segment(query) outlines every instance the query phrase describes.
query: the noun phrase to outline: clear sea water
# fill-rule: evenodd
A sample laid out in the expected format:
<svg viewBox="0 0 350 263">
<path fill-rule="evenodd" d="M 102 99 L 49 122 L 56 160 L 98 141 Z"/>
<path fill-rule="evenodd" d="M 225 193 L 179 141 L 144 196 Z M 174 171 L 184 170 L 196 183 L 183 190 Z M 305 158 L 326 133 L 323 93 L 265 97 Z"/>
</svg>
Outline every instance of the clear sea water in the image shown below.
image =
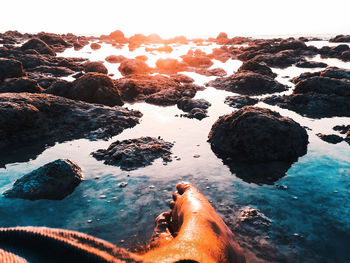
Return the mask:
<svg viewBox="0 0 350 263">
<path fill-rule="evenodd" d="M 196 98 L 206 98 L 212 105 L 209 109 L 209 117 L 201 121 L 177 117 L 182 113 L 176 106 L 162 107 L 141 103 L 124 106 L 139 110 L 144 114 L 139 125 L 125 131 L 107 141 L 89 141 L 85 139 L 64 142 L 47 148 L 40 154 L 28 162 L 7 164 L 5 168 L 0 168 L 0 193 L 10 188 L 14 182 L 24 174 L 59 158 L 68 158 L 78 163 L 83 170 L 84 180 L 71 195 L 60 201 L 41 200 L 33 201 L 0 197 L 0 226 L 47 226 L 76 230 L 102 238 L 123 247 L 129 248 L 146 243 L 152 234 L 156 216 L 169 209 L 168 204 L 177 181 L 185 180 L 192 182 L 208 199 L 236 234 L 238 240 L 248 252 L 258 257 L 251 262 L 261 262 L 263 257 L 267 262 L 350 262 L 349 250 L 350 246 L 350 145 L 344 142 L 334 145 L 324 142 L 315 135 L 320 132 L 327 134 L 340 134 L 332 130 L 333 125 L 350 124 L 350 118 L 339 117 L 318 119 L 307 118 L 291 111 L 261 103 L 257 105 L 275 110 L 307 127 L 309 138 L 308 152 L 290 167 L 285 176 L 274 184 L 287 186 L 284 191 L 274 185 L 259 185 L 245 182 L 230 171 L 212 151 L 207 141 L 208 134 L 213 123 L 222 115 L 237 110 L 224 104 L 225 97 L 234 94 L 209 87 L 197 93 Z M 106 165 L 92 157 L 90 153 L 98 149 L 105 148 L 116 140 L 141 137 L 142 136 L 160 136 L 167 141 L 175 142 L 173 149 L 173 161 L 164 166 L 159 158 L 152 165 L 132 171 L 123 171 L 117 167 Z M 247 207 L 256 208 L 272 221 L 270 226 L 259 232 L 244 232 L 234 228 L 238 211 Z M 119 49 L 103 43 L 101 50 L 93 51 L 88 45 L 78 52 L 70 49 L 59 55 L 70 57 L 86 57 L 93 61 L 99 60 L 103 61 L 106 56 L 114 54 L 132 58 L 145 53 L 144 46 L 130 53 L 127 47 Z M 147 53 L 149 66 L 153 66 L 159 57 L 176 57 L 186 53 L 189 48 L 199 48 L 209 53 L 215 45 L 197 47 L 192 44 L 185 46 L 175 46 L 172 54 Z M 321 69 L 301 69 L 293 66 L 285 69 L 273 69 L 278 75 L 277 79 L 291 88 L 286 93 L 292 92 L 293 84 L 288 80 L 306 71 L 320 71 Z M 216 60 L 213 67 L 223 67 L 230 75 L 242 65 L 240 61 L 230 60 L 224 64 Z M 316 57 L 311 60 L 327 62 L 330 66 L 337 66 L 350 69 L 350 63 L 345 63 L 335 59 L 323 59 Z M 197 84 L 201 85 L 216 77 L 206 77 L 193 73 L 183 72 L 193 78 Z M 119 78 L 118 65 L 104 62 L 110 73 L 114 73 L 114 78 Z M 317 46 L 330 45 L 326 40 L 309 43 Z M 117 186 L 120 182 L 129 183 L 124 189 Z M 194 154 L 199 154 L 200 158 L 194 158 Z M 101 199 L 100 195 L 105 195 L 106 199 Z"/>
</svg>

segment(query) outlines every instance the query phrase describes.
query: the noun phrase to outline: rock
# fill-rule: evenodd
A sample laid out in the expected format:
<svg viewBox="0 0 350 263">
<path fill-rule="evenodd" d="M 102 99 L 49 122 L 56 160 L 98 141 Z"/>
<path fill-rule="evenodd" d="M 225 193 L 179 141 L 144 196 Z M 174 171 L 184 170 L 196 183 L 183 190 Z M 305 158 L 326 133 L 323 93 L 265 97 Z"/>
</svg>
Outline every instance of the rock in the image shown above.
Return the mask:
<svg viewBox="0 0 350 263">
<path fill-rule="evenodd" d="M 224 45 L 229 42 L 228 35 L 224 32 L 220 32 L 218 36 L 216 38 L 216 43 L 220 45 Z"/>
<path fill-rule="evenodd" d="M 2 83 L 0 85 L 0 93 L 4 93 L 8 92 L 13 93 L 24 92 L 35 93 L 39 93 L 43 91 L 43 90 L 38 84 L 35 80 L 29 79 L 25 77 L 21 78 L 15 78 L 7 79 Z"/>
<path fill-rule="evenodd" d="M 101 48 L 101 45 L 97 43 L 92 43 L 91 42 L 90 47 L 92 50 L 97 50 Z"/>
<path fill-rule="evenodd" d="M 190 112 L 191 110 L 195 108 L 206 109 L 210 107 L 211 105 L 209 102 L 204 99 L 193 99 L 186 97 L 182 98 L 177 102 L 177 107 L 182 110 L 186 112 Z"/>
<path fill-rule="evenodd" d="M 216 88 L 225 90 L 241 94 L 248 95 L 259 95 L 268 93 L 272 93 L 284 91 L 288 89 L 288 87 L 276 81 L 273 78 L 253 72 L 245 71 L 244 72 L 236 73 L 227 77 L 218 78 L 214 80 L 207 83 L 206 86 L 211 86 Z"/>
<path fill-rule="evenodd" d="M 299 156 L 306 154 L 308 141 L 308 136 L 304 128 L 290 118 L 284 117 L 278 113 L 267 109 L 257 107 L 247 106 L 231 114 L 220 117 L 214 124 L 209 134 L 209 141 L 213 150 L 218 156 L 231 157 L 232 159 L 239 160 L 246 162 L 257 162 L 280 161 L 292 162 L 297 160 Z"/>
<path fill-rule="evenodd" d="M 201 68 L 208 68 L 213 65 L 213 62 L 212 62 L 210 57 L 205 53 L 199 50 L 194 51 L 190 50 L 186 55 L 181 56 L 181 59 L 182 57 L 184 63 L 188 64 L 190 67 Z"/>
<path fill-rule="evenodd" d="M 107 57 L 106 56 L 105 60 L 110 63 L 120 63 L 127 59 L 127 58 L 121 55 L 117 56 L 115 55 L 111 55 Z"/>
<path fill-rule="evenodd" d="M 135 74 L 143 74 L 150 73 L 152 69 L 147 65 L 144 61 L 135 59 L 127 59 L 123 61 L 122 61 L 118 69 L 124 77 L 125 76 Z"/>
<path fill-rule="evenodd" d="M 141 60 L 146 62 L 148 59 L 148 57 L 144 55 L 138 55 L 140 56 L 136 56 L 135 59 Z"/>
<path fill-rule="evenodd" d="M 254 98 L 252 98 L 248 96 L 229 96 L 225 98 L 225 103 L 232 107 L 237 108 L 241 108 L 245 106 L 250 106 L 255 104 L 258 103 L 259 100 Z"/>
<path fill-rule="evenodd" d="M 319 133 L 315 135 L 319 136 L 318 137 L 324 141 L 328 142 L 329 143 L 335 144 L 339 143 L 343 141 L 343 138 L 339 136 L 334 134 L 328 135 L 323 134 Z"/>
<path fill-rule="evenodd" d="M 72 89 L 72 82 L 67 81 L 65 80 L 60 79 L 53 81 L 50 85 L 43 93 L 52 94 L 63 97 L 66 96 L 67 91 L 71 89 Z"/>
<path fill-rule="evenodd" d="M 183 83 L 193 83 L 194 81 L 194 79 L 188 76 L 183 74 L 177 74 L 179 73 L 170 75 L 170 78 L 178 82 Z"/>
<path fill-rule="evenodd" d="M 263 62 L 269 66 L 271 67 L 284 68 L 288 67 L 296 63 L 300 60 L 300 58 L 296 53 L 295 51 L 289 50 L 286 50 L 273 54 L 264 53 L 256 56 L 252 60 L 260 63 Z"/>
<path fill-rule="evenodd" d="M 113 143 L 105 150 L 101 149 L 94 152 L 91 154 L 98 160 L 104 160 L 105 164 L 121 166 L 119 167 L 123 170 L 133 170 L 142 167 L 150 165 L 155 159 L 162 158 L 165 163 L 171 161 L 171 149 L 173 145 L 172 143 L 164 141 L 164 140 L 151 137 L 141 137 L 141 138 L 119 141 L 119 140 Z"/>
<path fill-rule="evenodd" d="M 45 54 L 53 56 L 56 56 L 56 54 L 54 50 L 43 41 L 39 39 L 35 38 L 32 38 L 21 46 L 21 49 L 24 50 L 28 50 L 32 49 L 37 51 L 37 52 L 41 54 Z"/>
<path fill-rule="evenodd" d="M 20 198 L 32 200 L 46 199 L 55 200 L 61 200 L 70 195 L 83 179 L 82 176 L 82 170 L 77 164 L 67 159 L 60 159 L 47 164 L 25 175 L 16 181 L 11 189 L 6 191 L 3 195 L 8 198 Z"/>
<path fill-rule="evenodd" d="M 139 111 L 132 111 L 116 106 L 112 108 L 104 106 L 77 101 L 47 94 L 15 93 L 4 93 L 0 95 L 0 139 L 0 166 L 10 162 L 23 161 L 27 161 L 43 151 L 48 146 L 52 145 L 56 142 L 59 142 L 82 138 L 97 139 L 106 139 L 118 134 L 127 128 L 135 126 L 142 115 Z M 31 150 L 28 153 L 28 146 Z"/>
<path fill-rule="evenodd" d="M 156 67 L 159 72 L 159 73 L 166 74 L 171 74 L 187 70 L 188 66 L 186 63 L 180 62 L 176 59 L 170 58 L 163 59 L 161 58 L 156 61 Z"/>
<path fill-rule="evenodd" d="M 348 69 L 343 69 L 335 67 L 329 67 L 324 70 L 320 72 L 318 72 L 320 76 L 325 77 L 333 78 L 338 79 L 345 79 L 350 80 L 350 70 Z"/>
<path fill-rule="evenodd" d="M 227 75 L 227 73 L 224 69 L 220 68 L 209 69 L 205 68 L 197 68 L 193 70 L 193 71 L 199 74 L 206 76 L 217 76 L 222 77 Z"/>
<path fill-rule="evenodd" d="M 274 73 L 273 73 L 271 69 L 267 66 L 261 63 L 256 62 L 256 61 L 249 60 L 245 62 L 244 62 L 237 72 L 240 73 L 248 71 L 254 72 L 259 74 L 267 76 L 271 78 L 274 78 L 278 75 Z"/>
<path fill-rule="evenodd" d="M 123 100 L 130 101 L 145 101 L 149 103 L 160 105 L 174 105 L 183 97 L 193 97 L 200 88 L 192 83 L 188 83 L 189 79 L 187 78 L 185 79 L 186 83 L 182 83 L 178 76 L 169 77 L 162 75 L 132 75 L 127 77 L 119 79 L 115 81 L 117 88 L 120 90 Z M 183 80 L 183 77 L 179 77 Z"/>
<path fill-rule="evenodd" d="M 41 65 L 43 66 L 38 66 L 30 70 L 31 72 L 35 72 L 42 73 L 45 75 L 50 74 L 48 75 L 52 75 L 56 77 L 68 76 L 74 74 L 75 72 L 69 68 L 57 66 L 51 66 Z"/>
<path fill-rule="evenodd" d="M 81 77 L 76 80 L 72 83 L 72 87 L 67 86 L 66 90 L 60 89 L 58 94 L 54 93 L 54 95 L 59 95 L 71 99 L 83 101 L 91 103 L 96 103 L 106 105 L 108 106 L 123 105 L 120 95 L 119 91 L 114 84 L 112 79 L 106 75 L 98 73 L 90 73 L 85 74 Z M 55 92 L 57 89 L 54 90 L 48 90 L 48 92 Z"/>
<path fill-rule="evenodd" d="M 84 65 L 84 71 L 87 72 L 93 72 L 105 74 L 108 74 L 108 70 L 104 65 L 103 63 L 99 62 L 86 62 Z"/>
<path fill-rule="evenodd" d="M 336 125 L 338 126 L 334 126 L 333 129 L 333 130 L 338 131 L 342 134 L 346 134 L 348 130 L 349 132 L 350 128 L 350 125 Z"/>
<path fill-rule="evenodd" d="M 153 51 L 161 52 L 170 53 L 174 50 L 173 49 L 171 46 L 165 45 L 164 46 L 152 48 L 146 47 L 145 50 L 147 52 L 155 52 Z"/>
<path fill-rule="evenodd" d="M 51 33 L 50 33 L 41 32 L 37 34 L 37 37 L 43 41 L 48 45 L 50 46 L 54 45 L 59 46 L 69 47 L 72 46 L 68 43 L 59 35 Z"/>
<path fill-rule="evenodd" d="M 13 78 L 25 76 L 26 74 L 23 69 L 22 63 L 20 61 L 13 59 L 0 58 L 0 82 L 7 78 Z"/>
<path fill-rule="evenodd" d="M 350 61 L 350 48 L 349 46 L 345 44 L 343 44 L 333 47 L 331 47 L 325 46 L 318 50 L 318 51 L 321 55 L 321 57 L 326 58 L 337 58 L 344 61 Z"/>
<path fill-rule="evenodd" d="M 202 120 L 204 118 L 208 117 L 207 112 L 207 110 L 200 108 L 194 108 L 189 111 L 189 112 L 185 114 L 181 114 L 181 117 L 186 117 L 191 119 L 196 118 L 194 119 Z"/>
<path fill-rule="evenodd" d="M 338 42 L 346 42 L 350 43 L 350 35 L 338 35 L 335 37 L 330 39 L 329 42 L 337 43 Z"/>
<path fill-rule="evenodd" d="M 109 35 L 113 40 L 119 43 L 126 43 L 127 41 L 127 39 L 125 37 L 123 32 L 119 30 L 116 30 L 112 32 Z"/>
<path fill-rule="evenodd" d="M 322 62 L 308 61 L 300 61 L 296 63 L 295 66 L 301 68 L 326 68 L 328 65 L 327 64 Z"/>
<path fill-rule="evenodd" d="M 302 49 L 307 50 L 308 48 L 304 42 L 300 40 L 282 40 L 281 42 L 277 44 L 277 50 L 281 51 L 284 50 L 295 50 Z"/>
</svg>

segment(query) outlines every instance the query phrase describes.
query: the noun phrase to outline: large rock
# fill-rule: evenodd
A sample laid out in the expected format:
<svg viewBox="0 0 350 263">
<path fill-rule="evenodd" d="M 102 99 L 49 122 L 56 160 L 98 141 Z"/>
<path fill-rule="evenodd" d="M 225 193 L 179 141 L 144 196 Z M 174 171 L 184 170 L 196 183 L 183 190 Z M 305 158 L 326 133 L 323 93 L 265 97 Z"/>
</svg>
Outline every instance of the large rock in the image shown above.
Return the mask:
<svg viewBox="0 0 350 263">
<path fill-rule="evenodd" d="M 188 113 L 186 114 L 181 115 L 181 116 L 189 118 L 195 118 L 201 120 L 209 115 L 207 115 L 207 110 L 211 105 L 209 102 L 204 99 L 194 99 L 186 97 L 182 97 L 177 103 L 177 107 L 182 110 Z"/>
<path fill-rule="evenodd" d="M 7 78 L 13 78 L 25 76 L 26 74 L 23 69 L 22 63 L 20 61 L 13 59 L 0 58 L 0 82 Z"/>
<path fill-rule="evenodd" d="M 104 164 L 115 165 L 120 166 L 122 170 L 132 170 L 149 165 L 156 159 L 162 158 L 165 163 L 171 161 L 171 149 L 173 144 L 158 138 L 158 139 L 151 137 L 140 137 L 142 138 L 124 140 L 122 141 L 117 141 L 111 144 L 106 150 L 102 149 L 96 151 L 91 154 L 98 160 L 104 160 Z"/>
<path fill-rule="evenodd" d="M 45 54 L 49 55 L 54 56 L 56 55 L 55 51 L 43 41 L 39 39 L 35 38 L 32 38 L 21 46 L 21 49 L 24 50 L 28 50 L 32 49 L 37 51 L 37 52 L 41 54 Z"/>
<path fill-rule="evenodd" d="M 176 59 L 172 58 L 164 58 L 166 59 L 161 58 L 156 61 L 156 67 L 159 72 L 163 74 L 171 74 L 187 70 L 188 66 L 186 63 L 180 62 Z"/>
<path fill-rule="evenodd" d="M 244 71 L 242 72 L 236 73 L 227 77 L 218 78 L 214 80 L 207 83 L 206 86 L 211 86 L 216 88 L 225 90 L 241 94 L 248 95 L 259 95 L 263 94 L 279 92 L 284 91 L 288 89 L 288 87 L 276 81 L 272 78 L 268 76 L 248 71 Z"/>
<path fill-rule="evenodd" d="M 73 82 L 71 88 L 67 85 L 58 89 L 50 89 L 46 92 L 61 96 L 71 99 L 83 101 L 91 103 L 96 103 L 106 105 L 108 106 L 123 105 L 120 95 L 119 91 L 114 84 L 112 79 L 106 75 L 98 73 L 87 73 L 82 76 Z"/>
<path fill-rule="evenodd" d="M 125 76 L 135 74 L 141 74 L 150 73 L 152 69 L 143 61 L 138 59 L 127 59 L 122 61 L 118 69 L 124 77 Z"/>
<path fill-rule="evenodd" d="M 86 62 L 84 65 L 84 71 L 87 72 L 94 72 L 104 74 L 108 74 L 108 70 L 104 65 L 102 62 Z"/>
<path fill-rule="evenodd" d="M 111 56 L 107 56 L 105 59 L 107 62 L 112 63 L 120 63 L 125 60 L 127 59 L 127 58 L 121 55 L 109 55 Z"/>
<path fill-rule="evenodd" d="M 265 64 L 256 62 L 256 61 L 249 60 L 245 62 L 244 62 L 237 72 L 241 73 L 242 72 L 250 71 L 253 72 L 263 75 L 265 75 L 269 77 L 274 78 L 278 75 L 274 73 L 273 72 L 270 67 L 266 66 Z"/>
<path fill-rule="evenodd" d="M 290 118 L 284 117 L 278 113 L 267 109 L 257 107 L 247 106 L 231 114 L 220 117 L 214 124 L 209 134 L 209 141 L 213 150 L 218 156 L 231 157 L 232 159 L 250 162 L 284 161 L 288 162 L 297 160 L 299 156 L 306 154 L 308 141 L 308 136 L 304 128 Z"/>
<path fill-rule="evenodd" d="M 349 42 L 350 44 L 350 35 L 338 35 L 335 37 L 330 39 L 329 42 L 336 42 L 334 43 L 341 42 Z"/>
<path fill-rule="evenodd" d="M 44 199 L 61 200 L 73 192 L 83 179 L 82 176 L 82 170 L 77 164 L 67 159 L 60 159 L 47 164 L 25 175 L 16 181 L 11 189 L 4 192 L 3 196 L 10 198 L 20 198 L 32 200 Z"/>
<path fill-rule="evenodd" d="M 125 37 L 123 32 L 119 30 L 116 30 L 114 31 L 109 34 L 110 38 L 119 43 L 126 43 L 127 41 L 127 39 Z"/>
<path fill-rule="evenodd" d="M 106 139 L 118 134 L 127 128 L 131 128 L 137 124 L 142 114 L 137 111 L 131 111 L 121 107 L 116 106 L 112 108 L 105 106 L 76 101 L 60 97 L 47 94 L 15 93 L 2 93 L 0 97 L 0 166 L 10 162 L 14 162 L 19 160 L 24 161 L 34 157 L 42 151 L 49 145 L 59 142 L 81 138 L 100 139 Z M 30 153 L 24 150 L 31 148 Z"/>
<path fill-rule="evenodd" d="M 0 93 L 6 93 L 8 92 L 13 93 L 24 92 L 35 93 L 39 93 L 43 91 L 43 90 L 38 84 L 35 80 L 29 79 L 25 77 L 21 78 L 15 78 L 7 79 L 2 83 L 0 85 Z"/>
</svg>

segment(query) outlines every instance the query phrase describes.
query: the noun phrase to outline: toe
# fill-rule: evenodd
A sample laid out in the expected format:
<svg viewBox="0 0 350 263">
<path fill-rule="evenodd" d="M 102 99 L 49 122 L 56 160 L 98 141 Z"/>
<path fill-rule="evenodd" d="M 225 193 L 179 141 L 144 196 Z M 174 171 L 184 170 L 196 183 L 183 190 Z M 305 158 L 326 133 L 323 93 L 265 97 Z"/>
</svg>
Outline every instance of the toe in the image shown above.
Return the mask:
<svg viewBox="0 0 350 263">
<path fill-rule="evenodd" d="M 179 191 L 175 191 L 172 196 L 172 197 L 175 202 L 180 195 L 178 192 Z"/>
<path fill-rule="evenodd" d="M 176 203 L 173 201 L 172 200 L 169 204 L 170 209 L 173 209 L 174 208 Z"/>
<path fill-rule="evenodd" d="M 192 187 L 193 187 L 193 185 L 187 182 L 182 182 L 178 184 L 177 183 L 176 188 L 177 190 L 180 195 L 182 195 L 184 192 Z"/>
</svg>

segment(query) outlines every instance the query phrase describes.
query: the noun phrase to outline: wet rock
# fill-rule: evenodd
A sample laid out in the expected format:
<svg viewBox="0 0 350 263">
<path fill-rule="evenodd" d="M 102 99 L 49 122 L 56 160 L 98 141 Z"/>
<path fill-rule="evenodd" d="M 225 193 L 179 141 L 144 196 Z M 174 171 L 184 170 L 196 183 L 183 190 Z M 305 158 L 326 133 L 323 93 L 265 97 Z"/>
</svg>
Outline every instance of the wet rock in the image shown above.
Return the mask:
<svg viewBox="0 0 350 263">
<path fill-rule="evenodd" d="M 90 47 L 92 50 L 97 50 L 101 48 L 101 45 L 97 43 L 92 43 L 91 42 Z"/>
<path fill-rule="evenodd" d="M 15 78 L 7 79 L 2 83 L 0 85 L 0 93 L 4 93 L 8 92 L 13 93 L 24 92 L 35 93 L 39 93 L 43 91 L 43 90 L 38 84 L 35 80 L 29 79 L 25 77 L 21 78 Z"/>
<path fill-rule="evenodd" d="M 186 98 L 182 98 L 178 101 L 177 106 L 180 109 L 186 112 L 190 112 L 191 110 L 195 108 L 206 109 L 210 107 L 211 105 L 209 102 L 204 99 L 193 99 L 185 97 Z"/>
<path fill-rule="evenodd" d="M 236 73 L 227 77 L 218 78 L 214 80 L 207 83 L 206 86 L 211 86 L 216 88 L 225 90 L 241 94 L 248 95 L 259 95 L 268 93 L 272 93 L 284 91 L 288 89 L 288 87 L 276 81 L 273 78 L 253 72 L 245 71 L 244 72 Z"/>
<path fill-rule="evenodd" d="M 145 101 L 152 104 L 161 105 L 174 105 L 183 97 L 194 97 L 197 91 L 202 88 L 191 83 L 181 83 L 177 76 L 171 77 L 160 75 L 156 75 L 152 76 L 148 75 L 134 75 L 116 80 L 116 87 L 120 90 L 123 100 L 130 101 Z M 188 81 L 187 77 L 185 80 Z"/>
<path fill-rule="evenodd" d="M 187 70 L 188 66 L 186 63 L 180 62 L 176 59 L 170 58 L 163 59 L 161 58 L 156 61 L 156 67 L 159 72 L 163 74 L 171 74 Z"/>
<path fill-rule="evenodd" d="M 111 55 L 107 57 L 106 56 L 105 60 L 110 63 L 120 63 L 127 59 L 127 58 L 121 55 L 115 56 L 117 55 Z"/>
<path fill-rule="evenodd" d="M 48 145 L 52 145 L 56 142 L 60 142 L 75 139 L 83 138 L 98 139 L 105 139 L 118 134 L 127 128 L 135 126 L 142 115 L 139 111 L 132 111 L 116 106 L 112 108 L 110 107 L 70 100 L 65 98 L 46 94 L 16 93 L 2 93 L 0 97 L 0 167 L 9 162 L 32 158 L 43 151 Z M 24 152 L 28 148 L 32 149 L 28 152 Z"/>
<path fill-rule="evenodd" d="M 197 68 L 193 70 L 193 71 L 199 74 L 206 76 L 215 76 L 222 77 L 227 75 L 227 73 L 224 69 L 220 68 L 209 69 L 203 68 Z"/>
<path fill-rule="evenodd" d="M 43 41 L 48 45 L 50 46 L 54 45 L 59 46 L 69 47 L 72 45 L 68 43 L 60 36 L 61 35 L 50 33 L 41 32 L 37 34 L 37 37 Z"/>
<path fill-rule="evenodd" d="M 350 35 L 338 35 L 335 37 L 330 39 L 329 42 L 337 43 L 338 42 L 349 42 L 350 44 Z"/>
<path fill-rule="evenodd" d="M 229 41 L 228 36 L 225 32 L 220 32 L 218 36 L 216 38 L 216 43 L 220 45 L 224 45 Z"/>
<path fill-rule="evenodd" d="M 282 40 L 281 42 L 277 44 L 277 50 L 281 51 L 284 50 L 296 50 L 300 49 L 303 50 L 307 50 L 308 48 L 304 42 L 300 40 Z"/>
<path fill-rule="evenodd" d="M 237 160 L 241 160 L 246 162 L 257 161 L 296 161 L 298 158 L 306 153 L 308 141 L 308 136 L 304 128 L 290 118 L 284 117 L 278 113 L 267 109 L 256 107 L 247 106 L 231 114 L 220 117 L 214 124 L 209 134 L 209 141 L 214 152 L 219 156 L 225 156 Z"/>
<path fill-rule="evenodd" d="M 164 46 L 152 48 L 146 47 L 145 50 L 147 52 L 155 52 L 153 51 L 161 52 L 170 53 L 174 50 L 173 49 L 171 46 L 165 45 Z"/>
<path fill-rule="evenodd" d="M 53 56 L 56 56 L 56 54 L 54 50 L 43 41 L 39 39 L 35 38 L 32 38 L 21 46 L 21 49 L 24 50 L 28 50 L 32 49 L 37 51 L 37 52 L 41 54 L 45 54 Z"/>
<path fill-rule="evenodd" d="M 295 53 L 297 52 L 289 50 L 285 50 L 274 54 L 261 54 L 254 57 L 253 60 L 254 61 L 261 63 L 262 62 L 266 63 L 268 66 L 272 67 L 285 68 L 290 66 L 296 63 L 300 60 L 300 57 Z"/>
<path fill-rule="evenodd" d="M 146 62 L 148 59 L 148 57 L 144 55 L 138 55 L 140 56 L 136 56 L 135 59 L 141 60 Z"/>
<path fill-rule="evenodd" d="M 143 74 L 150 73 L 152 69 L 147 65 L 144 61 L 135 59 L 127 59 L 123 61 L 122 61 L 118 69 L 124 77 L 125 76 L 135 74 Z"/>
<path fill-rule="evenodd" d="M 252 98 L 248 96 L 229 96 L 225 98 L 225 103 L 232 107 L 237 108 L 241 108 L 245 106 L 250 106 L 255 104 L 258 103 L 259 100 L 254 98 Z"/>
<path fill-rule="evenodd" d="M 329 143 L 335 144 L 339 143 L 343 141 L 343 138 L 339 136 L 334 134 L 328 135 L 323 134 L 319 133 L 315 135 L 319 136 L 318 137 L 324 141 L 328 142 Z"/>
<path fill-rule="evenodd" d="M 22 63 L 20 61 L 13 59 L 0 58 L 0 82 L 7 78 L 13 78 L 25 76 L 26 74 L 23 69 Z"/>
<path fill-rule="evenodd" d="M 301 68 L 326 68 L 328 65 L 327 64 L 322 62 L 308 61 L 300 61 L 298 62 L 297 62 L 295 66 Z"/>
<path fill-rule="evenodd" d="M 182 74 L 173 74 L 169 76 L 171 77 L 169 78 L 171 78 L 176 81 L 182 83 L 193 83 L 194 81 L 194 79 L 186 75 Z"/>
<path fill-rule="evenodd" d="M 337 58 L 344 61 L 350 61 L 350 48 L 349 46 L 345 44 L 343 44 L 333 47 L 331 47 L 325 46 L 318 50 L 321 55 L 321 57 L 326 58 Z"/>
<path fill-rule="evenodd" d="M 91 154 L 98 160 L 104 160 L 104 164 L 115 165 L 120 166 L 122 170 L 133 170 L 142 167 L 150 165 L 155 159 L 162 158 L 165 163 L 171 161 L 171 149 L 173 145 L 172 143 L 164 141 L 164 140 L 151 137 L 141 137 L 141 138 L 125 140 L 121 141 L 117 141 L 111 144 L 106 150 L 102 149 L 96 151 Z"/>
<path fill-rule="evenodd" d="M 55 161 L 47 164 L 25 175 L 16 181 L 11 189 L 6 191 L 3 195 L 8 198 L 20 198 L 32 200 L 44 199 L 57 200 L 61 200 L 70 195 L 83 179 L 81 168 L 75 163 L 67 159 L 59 159 Z"/>
<path fill-rule="evenodd" d="M 84 64 L 84 71 L 87 72 L 93 72 L 105 74 L 108 74 L 108 70 L 104 65 L 102 62 L 88 62 Z"/>
<path fill-rule="evenodd" d="M 256 62 L 256 61 L 249 60 L 245 62 L 244 62 L 237 72 L 241 73 L 244 72 L 249 71 L 254 72 L 259 74 L 268 76 L 269 77 L 274 78 L 278 75 L 274 73 L 273 73 L 271 69 L 267 66 L 261 63 Z"/>
<path fill-rule="evenodd" d="M 62 97 L 66 96 L 68 90 L 72 89 L 72 82 L 60 79 L 59 79 L 52 81 L 48 88 L 44 91 L 44 93 L 57 95 L 58 96 L 62 96 Z"/>
<path fill-rule="evenodd" d="M 211 104 L 207 101 L 203 99 L 193 99 L 185 97 L 180 99 L 177 104 L 177 107 L 182 110 L 189 113 L 180 115 L 183 117 L 191 118 L 195 118 L 201 120 L 206 117 L 208 116 L 207 113 L 207 108 L 211 106 Z"/>
<path fill-rule="evenodd" d="M 119 30 L 116 30 L 112 32 L 109 35 L 113 40 L 119 43 L 126 43 L 127 41 L 127 39 L 125 37 L 123 32 Z"/>
<path fill-rule="evenodd" d="M 38 66 L 30 70 L 32 72 L 37 72 L 42 73 L 46 75 L 48 74 L 57 77 L 68 76 L 74 74 L 75 72 L 69 68 L 57 66 L 51 66 L 41 65 L 43 66 Z"/>
<path fill-rule="evenodd" d="M 312 73 L 305 73 L 292 80 L 293 82 L 297 82 L 293 94 L 286 96 L 274 96 L 263 99 L 264 102 L 273 105 L 275 105 L 295 111 L 300 114 L 315 118 L 338 116 L 350 116 L 350 88 L 349 71 L 332 67 L 320 72 Z"/>
<path fill-rule="evenodd" d="M 213 63 L 208 55 L 200 50 L 194 50 L 196 51 L 189 50 L 189 52 L 185 55 L 181 56 L 181 59 L 182 57 L 184 63 L 188 64 L 190 67 L 201 68 L 208 68 L 213 65 Z"/>
<path fill-rule="evenodd" d="M 112 79 L 106 75 L 98 73 L 87 73 L 72 83 L 72 87 L 60 88 L 58 93 L 53 95 L 59 95 L 71 99 L 83 101 L 91 103 L 96 103 L 106 105 L 108 106 L 123 105 L 119 91 L 114 84 Z M 48 90 L 48 92 L 54 92 L 59 89 L 54 90 Z"/>
<path fill-rule="evenodd" d="M 334 126 L 333 129 L 333 130 L 338 131 L 342 134 L 346 134 L 350 129 L 350 125 L 336 125 L 338 126 Z"/>
</svg>

